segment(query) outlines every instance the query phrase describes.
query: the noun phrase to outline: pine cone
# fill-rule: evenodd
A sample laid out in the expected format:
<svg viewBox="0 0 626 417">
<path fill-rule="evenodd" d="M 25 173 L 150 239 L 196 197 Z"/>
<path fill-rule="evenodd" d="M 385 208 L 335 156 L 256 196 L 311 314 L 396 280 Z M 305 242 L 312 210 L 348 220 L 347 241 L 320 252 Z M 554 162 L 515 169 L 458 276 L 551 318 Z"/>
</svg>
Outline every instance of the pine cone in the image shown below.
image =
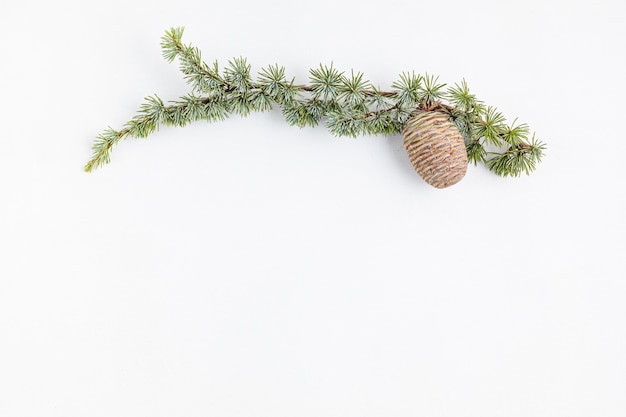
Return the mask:
<svg viewBox="0 0 626 417">
<path fill-rule="evenodd" d="M 437 111 L 416 110 L 406 123 L 402 133 L 404 140 L 404 146 L 417 173 L 429 184 L 437 188 L 446 188 L 460 181 L 464 176 L 467 170 L 468 162 L 466 149 L 463 138 L 456 126 L 452 123 L 445 113 Z"/>
</svg>

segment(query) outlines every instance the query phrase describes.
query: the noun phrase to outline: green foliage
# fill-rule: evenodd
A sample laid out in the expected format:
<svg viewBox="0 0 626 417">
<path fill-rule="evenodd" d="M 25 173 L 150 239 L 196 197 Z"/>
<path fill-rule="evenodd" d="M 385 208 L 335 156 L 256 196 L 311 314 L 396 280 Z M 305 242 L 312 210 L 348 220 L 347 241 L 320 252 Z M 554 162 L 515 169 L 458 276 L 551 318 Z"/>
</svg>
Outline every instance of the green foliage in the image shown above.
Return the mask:
<svg viewBox="0 0 626 417">
<path fill-rule="evenodd" d="M 481 101 L 477 100 L 475 95 L 470 93 L 466 80 L 462 80 L 461 84 L 455 84 L 455 86 L 448 89 L 447 93 L 447 97 L 452 106 L 462 113 L 469 115 L 479 116 L 483 114 L 485 110 L 485 108 Z"/>
<path fill-rule="evenodd" d="M 506 177 L 507 176 L 517 177 L 524 173 L 528 175 L 536 169 L 536 165 L 540 162 L 545 148 L 544 144 L 536 140 L 534 135 L 529 143 L 525 142 L 521 142 L 515 145 L 511 145 L 502 153 L 495 153 L 493 157 L 487 161 L 487 165 L 490 170 L 498 175 Z"/>
<path fill-rule="evenodd" d="M 169 63 L 173 62 L 183 48 L 183 46 L 181 42 L 184 29 L 183 27 L 178 27 L 167 30 L 161 40 L 161 47 L 163 56 Z"/>
<path fill-rule="evenodd" d="M 287 101 L 292 101 L 295 96 L 296 90 L 292 88 L 294 81 L 288 82 L 285 76 L 285 68 L 277 65 L 271 65 L 266 68 L 262 68 L 258 77 L 258 82 L 259 90 L 263 92 L 264 95 L 272 101 L 281 104 Z"/>
<path fill-rule="evenodd" d="M 303 101 L 297 101 L 285 105 L 282 110 L 285 118 L 288 124 L 302 127 L 311 126 L 315 126 L 319 123 L 319 119 L 312 110 L 311 104 Z"/>
<path fill-rule="evenodd" d="M 474 124 L 474 137 L 484 137 L 486 143 L 496 146 L 502 146 L 502 136 L 506 129 L 505 121 L 506 121 L 505 117 L 493 107 L 489 106 L 486 110 L 483 119 Z"/>
<path fill-rule="evenodd" d="M 483 145 L 477 140 L 473 140 L 466 144 L 467 155 L 469 163 L 474 163 L 475 166 L 479 163 L 485 163 L 487 160 L 487 152 Z"/>
<path fill-rule="evenodd" d="M 329 101 L 336 100 L 344 79 L 343 74 L 336 70 L 332 63 L 329 67 L 322 65 L 317 69 L 310 70 L 310 81 L 313 98 L 324 101 Z"/>
<path fill-rule="evenodd" d="M 507 143 L 516 146 L 528 141 L 527 140 L 530 133 L 530 127 L 526 124 L 520 124 L 516 126 L 515 124 L 517 120 L 514 120 L 510 126 L 506 126 L 504 130 L 501 135 L 502 139 Z"/>
<path fill-rule="evenodd" d="M 399 106 L 413 108 L 418 106 L 422 101 L 422 96 L 421 92 L 423 91 L 422 85 L 423 77 L 412 72 L 411 73 L 403 72 L 400 76 L 399 80 L 392 83 L 391 88 L 396 97 Z"/>
<path fill-rule="evenodd" d="M 225 70 L 224 81 L 229 90 L 233 90 L 237 92 L 238 95 L 244 95 L 250 88 L 250 82 L 251 84 L 250 73 L 251 67 L 245 58 L 239 57 L 240 58 L 235 58 L 228 62 L 228 65 Z"/>
<path fill-rule="evenodd" d="M 434 105 L 438 101 L 442 99 L 444 95 L 443 89 L 445 86 L 445 84 L 438 84 L 438 77 L 427 74 L 423 78 L 424 82 L 423 82 L 421 99 L 420 100 L 426 107 L 430 107 Z"/>
<path fill-rule="evenodd" d="M 110 162 L 110 152 L 112 148 L 126 133 L 116 131 L 110 127 L 109 127 L 97 136 L 92 148 L 94 155 L 90 161 L 85 166 L 85 171 L 89 172 L 94 169 Z"/>
<path fill-rule="evenodd" d="M 207 65 L 202 59 L 201 51 L 192 44 L 182 44 L 183 28 L 173 28 L 165 32 L 161 40 L 162 55 L 169 63 L 177 59 L 180 69 L 192 90 L 189 94 L 166 104 L 156 95 L 147 97 L 135 116 L 118 131 L 108 128 L 97 137 L 92 147 L 94 157 L 84 166 L 87 172 L 109 162 L 111 149 L 122 139 L 128 137 L 144 138 L 155 132 L 161 125 L 181 127 L 200 120 L 212 122 L 223 120 L 234 114 L 245 116 L 257 111 L 269 111 L 277 104 L 288 124 L 300 127 L 316 126 L 323 122 L 329 131 L 336 136 L 391 135 L 400 133 L 414 109 L 445 111 L 455 124 L 465 139 L 469 163 L 485 163 L 491 171 L 502 176 L 516 176 L 533 171 L 543 156 L 545 145 L 531 136 L 528 125 L 514 122 L 507 126 L 505 117 L 494 107 L 486 106 L 471 93 L 465 80 L 448 88 L 435 77 L 429 74 L 421 75 L 411 72 L 403 72 L 391 85 L 391 91 L 383 91 L 366 80 L 363 73 L 352 71 L 347 75 L 335 68 L 333 63 L 309 70 L 309 85 L 298 85 L 293 78 L 287 78 L 285 68 L 276 64 L 262 68 L 254 79 L 251 66 L 244 57 L 232 58 L 221 71 L 217 61 Z M 488 152 L 487 147 L 500 150 Z"/>
<path fill-rule="evenodd" d="M 341 84 L 339 91 L 338 99 L 344 102 L 349 107 L 356 109 L 365 109 L 366 92 L 369 85 L 369 81 L 363 81 L 363 73 L 354 73 L 353 70 L 350 78 L 342 77 Z"/>
</svg>

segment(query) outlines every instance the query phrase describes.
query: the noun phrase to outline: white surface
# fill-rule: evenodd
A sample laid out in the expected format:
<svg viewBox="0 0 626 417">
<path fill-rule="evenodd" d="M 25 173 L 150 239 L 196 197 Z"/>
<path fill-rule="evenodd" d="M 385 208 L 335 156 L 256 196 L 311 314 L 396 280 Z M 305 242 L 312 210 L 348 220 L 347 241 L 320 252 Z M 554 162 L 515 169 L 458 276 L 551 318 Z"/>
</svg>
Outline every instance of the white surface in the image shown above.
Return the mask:
<svg viewBox="0 0 626 417">
<path fill-rule="evenodd" d="M 38 1 L 8 2 L 0 8 L 1 45 L 0 86 L 0 416 L 287 416 L 291 417 L 446 416 L 626 416 L 626 297 L 624 151 L 625 2 L 621 1 L 365 1 L 266 2 L 161 1 Z M 162 60 L 158 42 L 165 28 L 186 25 L 185 41 L 198 45 L 208 60 L 247 56 L 255 71 L 270 62 L 285 65 L 289 74 L 305 83 L 309 67 L 333 61 L 341 70 L 358 69 L 384 89 L 404 70 L 434 73 L 450 84 L 466 78 L 474 93 L 512 118 L 528 123 L 549 146 L 546 160 L 531 177 L 504 180 L 473 166 L 462 183 L 444 191 L 428 188 L 412 170 L 398 136 L 337 139 L 321 128 L 303 130 L 286 125 L 278 111 L 181 129 L 165 128 L 146 141 L 126 140 L 114 150 L 111 164 L 89 175 L 82 172 L 94 137 L 108 125 L 118 127 L 134 114 L 144 96 L 156 93 L 169 101 L 188 91 L 176 67 Z"/>
</svg>

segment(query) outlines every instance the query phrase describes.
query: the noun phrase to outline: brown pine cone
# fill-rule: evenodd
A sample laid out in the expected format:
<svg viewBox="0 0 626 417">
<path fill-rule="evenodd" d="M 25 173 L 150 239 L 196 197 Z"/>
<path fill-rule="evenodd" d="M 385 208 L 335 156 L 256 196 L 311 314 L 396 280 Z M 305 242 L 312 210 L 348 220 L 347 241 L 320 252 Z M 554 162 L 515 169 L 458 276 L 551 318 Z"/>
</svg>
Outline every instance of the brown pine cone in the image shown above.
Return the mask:
<svg viewBox="0 0 626 417">
<path fill-rule="evenodd" d="M 404 146 L 417 173 L 429 184 L 437 188 L 446 188 L 460 181 L 464 176 L 467 170 L 468 162 L 466 149 L 462 135 L 446 114 L 440 111 L 416 110 L 406 123 L 402 133 L 404 140 Z"/>
</svg>

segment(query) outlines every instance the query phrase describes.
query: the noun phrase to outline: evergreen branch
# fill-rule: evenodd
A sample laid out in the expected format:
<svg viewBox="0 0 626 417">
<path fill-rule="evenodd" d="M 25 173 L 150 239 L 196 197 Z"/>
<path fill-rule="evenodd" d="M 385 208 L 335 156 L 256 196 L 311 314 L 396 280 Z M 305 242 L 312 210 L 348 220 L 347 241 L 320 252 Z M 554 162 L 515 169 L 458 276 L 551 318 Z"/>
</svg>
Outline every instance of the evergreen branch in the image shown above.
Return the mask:
<svg viewBox="0 0 626 417">
<path fill-rule="evenodd" d="M 88 161 L 84 168 L 85 172 L 91 172 L 92 170 L 110 162 L 110 152 L 113 146 L 129 133 L 126 131 L 116 131 L 109 126 L 105 131 L 98 135 L 92 147 L 93 155 L 92 159 Z"/>
<path fill-rule="evenodd" d="M 109 127 L 98 136 L 92 147 L 93 155 L 84 167 L 85 172 L 90 172 L 94 169 L 110 162 L 110 154 L 112 149 L 119 141 L 128 137 L 144 138 L 158 129 L 160 125 L 175 126 L 182 127 L 189 123 L 200 120 L 214 121 L 223 120 L 228 117 L 231 110 L 225 102 L 212 98 L 205 98 L 190 95 L 182 97 L 179 101 L 167 106 L 156 96 L 146 98 L 146 102 L 142 105 L 137 115 L 126 124 L 123 129 L 117 131 Z"/>
<path fill-rule="evenodd" d="M 220 121 L 235 113 L 245 116 L 254 111 L 267 111 L 278 105 L 288 124 L 301 127 L 316 126 L 323 121 L 333 135 L 354 137 L 364 134 L 398 134 L 415 109 L 445 112 L 457 127 L 465 139 L 468 161 L 475 164 L 484 163 L 493 172 L 502 176 L 518 176 L 522 173 L 530 174 L 544 155 L 545 145 L 531 136 L 528 125 L 514 121 L 508 126 L 502 113 L 492 106 L 486 106 L 471 93 L 465 80 L 444 90 L 446 85 L 438 82 L 438 78 L 428 74 L 420 75 L 413 72 L 403 72 L 391 85 L 390 91 L 383 91 L 366 80 L 363 73 L 352 71 L 349 76 L 335 68 L 333 63 L 309 70 L 309 85 L 297 84 L 286 76 L 285 68 L 274 64 L 261 69 L 254 80 L 251 73 L 251 67 L 244 57 L 232 58 L 221 72 L 217 60 L 210 65 L 202 61 L 201 51 L 193 45 L 182 43 L 183 27 L 167 30 L 161 41 L 163 57 L 169 62 L 178 60 L 180 70 L 191 87 L 191 93 L 167 105 L 156 95 L 146 98 L 136 115 L 118 131 L 109 127 L 97 137 L 92 148 L 94 156 L 85 166 L 86 172 L 110 162 L 111 149 L 121 140 L 127 137 L 145 138 L 162 126 L 182 126 L 199 120 Z M 500 151 L 487 152 L 486 147 L 494 147 Z"/>
<path fill-rule="evenodd" d="M 529 143 L 523 142 L 516 145 L 512 145 L 505 151 L 499 154 L 495 154 L 492 158 L 486 161 L 489 169 L 498 175 L 505 177 L 509 176 L 518 177 L 523 173 L 528 175 L 535 170 L 537 164 L 541 162 L 545 145 L 536 140 L 534 136 Z"/>
<path fill-rule="evenodd" d="M 224 82 L 219 75 L 219 70 L 217 62 L 211 67 L 202 61 L 201 52 L 198 48 L 188 44 L 186 45 L 182 43 L 183 27 L 173 28 L 166 32 L 162 39 L 161 44 L 164 57 L 169 63 L 178 58 L 180 70 L 185 74 L 185 78 L 195 91 L 204 92 L 214 92 L 224 86 Z"/>
</svg>

